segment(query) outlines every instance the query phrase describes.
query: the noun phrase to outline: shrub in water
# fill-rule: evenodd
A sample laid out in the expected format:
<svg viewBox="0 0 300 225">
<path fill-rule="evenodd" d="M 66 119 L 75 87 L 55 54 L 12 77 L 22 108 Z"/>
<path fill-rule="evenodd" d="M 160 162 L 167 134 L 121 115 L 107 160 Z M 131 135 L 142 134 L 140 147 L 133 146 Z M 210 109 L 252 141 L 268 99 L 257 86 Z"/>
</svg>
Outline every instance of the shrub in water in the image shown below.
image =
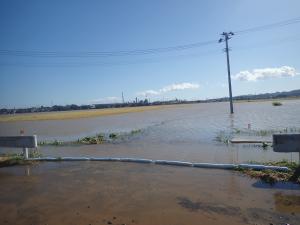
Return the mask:
<svg viewBox="0 0 300 225">
<path fill-rule="evenodd" d="M 281 106 L 283 104 L 280 102 L 272 102 L 272 105 L 275 106 Z"/>
</svg>

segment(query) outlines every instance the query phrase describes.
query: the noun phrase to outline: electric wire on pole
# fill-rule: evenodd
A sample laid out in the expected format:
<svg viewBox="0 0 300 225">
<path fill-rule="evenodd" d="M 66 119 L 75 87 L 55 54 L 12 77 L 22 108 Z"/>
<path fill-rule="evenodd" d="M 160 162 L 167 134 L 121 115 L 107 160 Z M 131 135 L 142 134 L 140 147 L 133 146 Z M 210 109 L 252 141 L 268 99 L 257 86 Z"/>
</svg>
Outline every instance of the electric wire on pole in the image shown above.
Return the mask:
<svg viewBox="0 0 300 225">
<path fill-rule="evenodd" d="M 228 40 L 235 34 L 232 32 L 224 32 L 221 34 L 222 36 L 223 37 L 219 39 L 219 43 L 224 42 L 225 42 L 226 46 L 225 49 L 227 61 L 227 65 L 228 79 L 229 92 L 230 108 L 230 113 L 232 114 L 234 113 L 233 108 L 232 90 L 231 82 L 230 65 L 229 53 Z"/>
</svg>

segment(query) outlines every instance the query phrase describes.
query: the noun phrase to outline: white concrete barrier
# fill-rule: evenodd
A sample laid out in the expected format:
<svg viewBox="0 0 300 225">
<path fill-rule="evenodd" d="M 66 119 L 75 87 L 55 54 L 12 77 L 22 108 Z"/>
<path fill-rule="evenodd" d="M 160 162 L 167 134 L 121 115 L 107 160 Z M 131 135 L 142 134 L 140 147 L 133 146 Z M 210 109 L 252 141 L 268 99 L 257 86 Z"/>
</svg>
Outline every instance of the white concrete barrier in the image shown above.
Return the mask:
<svg viewBox="0 0 300 225">
<path fill-rule="evenodd" d="M 58 160 L 67 161 L 88 161 L 91 159 L 88 157 L 60 157 L 62 158 L 58 158 Z"/>
<path fill-rule="evenodd" d="M 34 161 L 59 161 L 60 159 L 56 157 L 39 157 L 37 158 L 30 158 L 27 160 Z"/>
<path fill-rule="evenodd" d="M 256 164 L 238 164 L 238 165 L 239 168 L 248 169 L 264 170 L 265 168 L 265 166 L 264 165 Z"/>
<path fill-rule="evenodd" d="M 287 171 L 291 170 L 287 167 L 274 166 L 270 166 L 255 164 L 227 164 L 205 163 L 195 163 L 183 161 L 158 160 L 145 159 L 135 158 L 130 158 L 108 157 L 41 157 L 39 158 L 31 158 L 28 160 L 37 161 L 99 161 L 122 162 L 145 163 L 152 163 L 160 165 L 168 165 L 173 166 L 192 167 L 202 168 L 221 169 L 227 169 L 231 170 L 239 168 L 259 170 L 270 170 L 283 171 Z"/>
<path fill-rule="evenodd" d="M 272 166 L 265 166 L 265 169 L 269 170 L 284 171 L 288 171 L 291 170 L 287 167 Z"/>
<path fill-rule="evenodd" d="M 120 158 L 105 157 L 92 157 L 91 156 L 90 161 L 120 161 Z"/>
<path fill-rule="evenodd" d="M 182 166 L 193 166 L 193 163 L 181 161 L 177 161 L 161 160 L 155 160 L 154 162 L 155 164 L 166 165 Z"/>
<path fill-rule="evenodd" d="M 203 168 L 221 169 L 234 169 L 238 167 L 237 165 L 233 164 L 223 164 L 207 163 L 193 163 L 193 165 L 194 167 Z"/>
<path fill-rule="evenodd" d="M 123 162 L 128 162 L 143 163 L 153 163 L 153 160 L 147 159 L 130 158 L 120 158 L 120 161 Z"/>
</svg>

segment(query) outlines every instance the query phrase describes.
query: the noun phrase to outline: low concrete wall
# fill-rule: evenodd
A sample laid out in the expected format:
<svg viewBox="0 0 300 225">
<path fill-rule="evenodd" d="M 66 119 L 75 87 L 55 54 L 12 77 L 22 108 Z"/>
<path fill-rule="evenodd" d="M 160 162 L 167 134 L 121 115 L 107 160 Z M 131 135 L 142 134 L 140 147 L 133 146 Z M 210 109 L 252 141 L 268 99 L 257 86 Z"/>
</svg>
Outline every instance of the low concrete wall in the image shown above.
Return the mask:
<svg viewBox="0 0 300 225">
<path fill-rule="evenodd" d="M 269 166 L 253 164 L 225 164 L 203 163 L 197 163 L 181 161 L 159 160 L 144 159 L 136 158 L 130 158 L 108 157 L 90 157 L 92 158 L 86 157 L 62 157 L 58 158 L 52 157 L 44 157 L 40 158 L 32 158 L 28 160 L 37 161 L 90 161 L 119 162 L 140 163 L 144 163 L 173 166 L 188 167 L 206 168 L 211 169 L 230 169 L 243 168 L 259 170 L 267 170 L 285 171 L 289 171 L 288 167 L 273 166 Z"/>
</svg>

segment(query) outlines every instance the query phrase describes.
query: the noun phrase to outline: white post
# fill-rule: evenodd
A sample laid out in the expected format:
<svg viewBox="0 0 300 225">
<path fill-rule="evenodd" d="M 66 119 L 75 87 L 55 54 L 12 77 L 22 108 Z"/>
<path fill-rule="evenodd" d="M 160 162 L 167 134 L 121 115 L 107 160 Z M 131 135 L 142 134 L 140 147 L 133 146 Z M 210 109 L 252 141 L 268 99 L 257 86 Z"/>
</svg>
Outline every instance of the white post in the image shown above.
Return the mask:
<svg viewBox="0 0 300 225">
<path fill-rule="evenodd" d="M 23 148 L 23 154 L 25 159 L 28 159 L 29 157 L 28 152 L 28 148 Z"/>
</svg>

